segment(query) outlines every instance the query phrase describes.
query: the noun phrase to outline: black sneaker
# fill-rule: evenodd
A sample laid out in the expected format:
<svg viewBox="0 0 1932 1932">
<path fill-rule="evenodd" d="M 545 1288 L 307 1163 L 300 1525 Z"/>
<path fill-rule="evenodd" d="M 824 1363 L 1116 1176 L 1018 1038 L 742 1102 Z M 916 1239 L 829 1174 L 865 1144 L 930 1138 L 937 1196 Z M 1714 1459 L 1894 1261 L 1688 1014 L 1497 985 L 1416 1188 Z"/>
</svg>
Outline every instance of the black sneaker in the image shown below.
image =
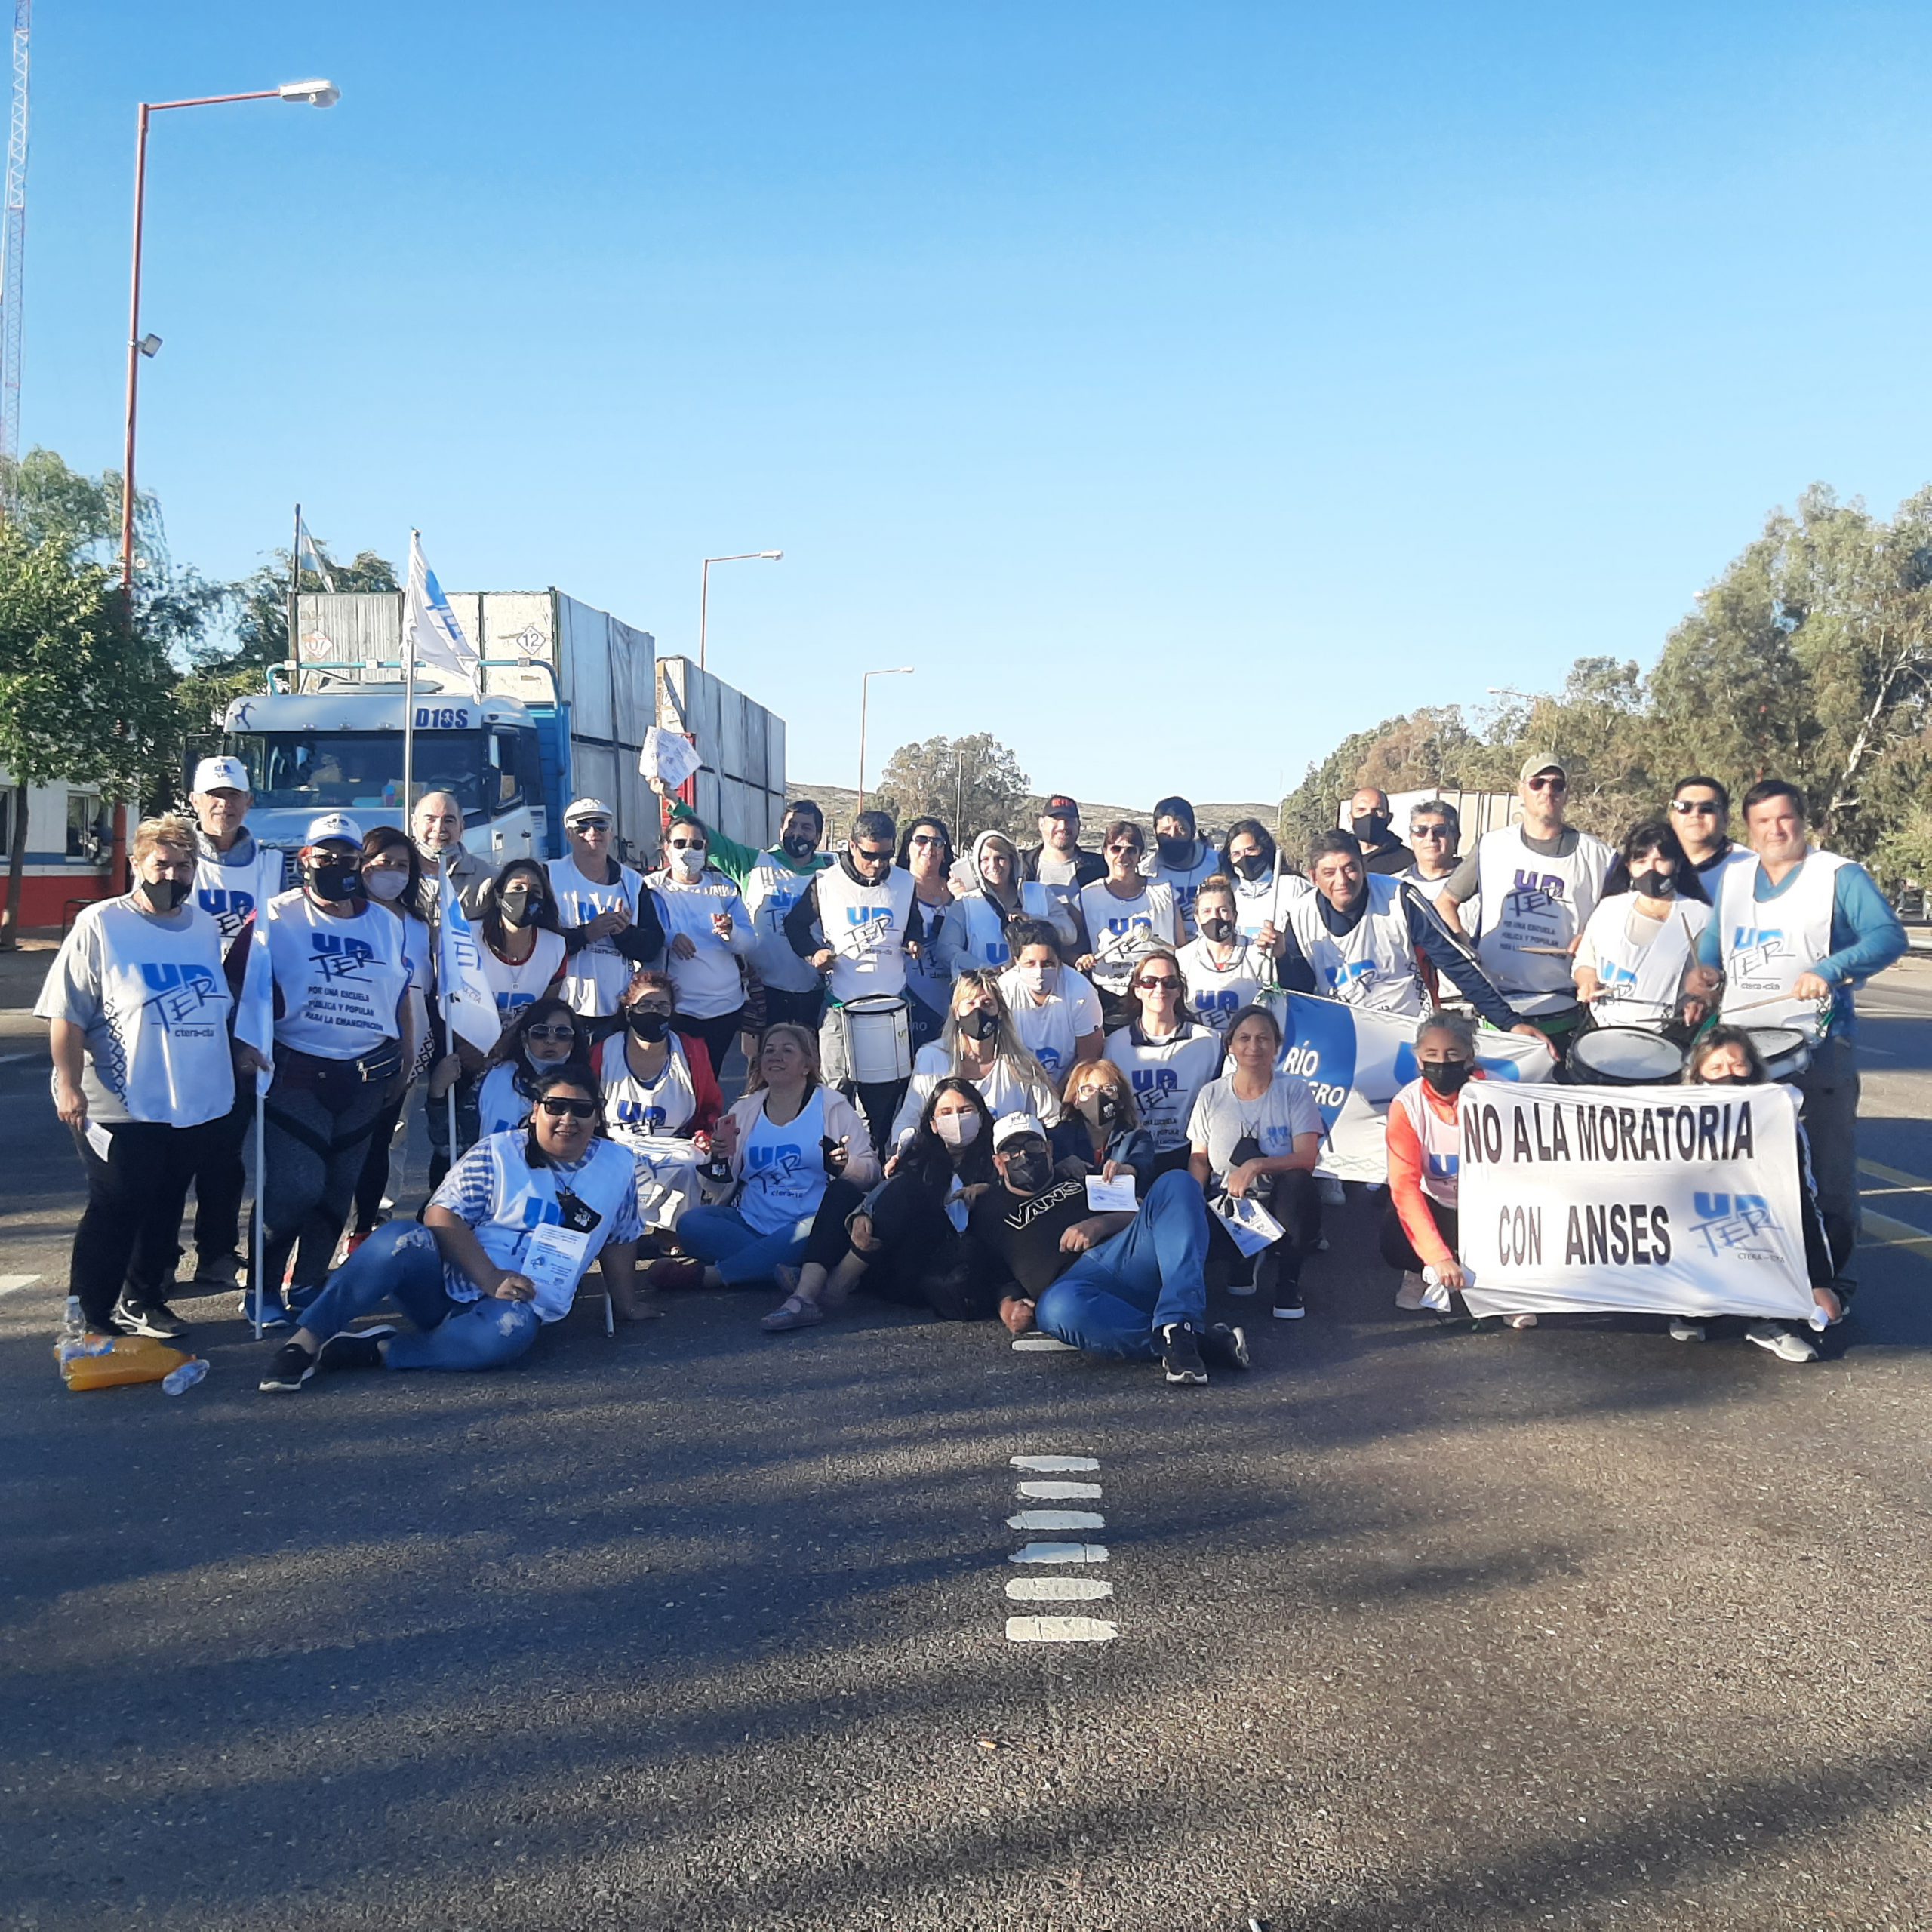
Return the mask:
<svg viewBox="0 0 1932 1932">
<path fill-rule="evenodd" d="M 371 1369 L 383 1365 L 379 1343 L 398 1332 L 393 1324 L 383 1324 L 356 1331 L 343 1331 L 322 1341 L 316 1359 L 316 1366 L 330 1370 Z"/>
<path fill-rule="evenodd" d="M 263 1392 L 291 1392 L 300 1389 L 316 1371 L 316 1357 L 292 1340 L 278 1348 L 257 1386 Z"/>
<path fill-rule="evenodd" d="M 1275 1319 L 1297 1320 L 1305 1316 L 1306 1307 L 1299 1282 L 1283 1278 L 1277 1281 L 1273 1291 L 1272 1311 Z"/>
<path fill-rule="evenodd" d="M 167 1340 L 176 1340 L 188 1334 L 188 1324 L 174 1313 L 163 1300 L 138 1303 L 131 1300 L 125 1289 L 109 1317 L 112 1324 L 123 1334 Z"/>
<path fill-rule="evenodd" d="M 1205 1385 L 1208 1378 L 1196 1334 L 1188 1324 L 1178 1323 L 1168 1325 L 1163 1332 L 1163 1367 L 1167 1383 L 1175 1385 Z"/>
<path fill-rule="evenodd" d="M 1200 1338 L 1200 1351 L 1204 1359 L 1215 1367 L 1247 1370 L 1251 1366 L 1247 1339 L 1242 1327 L 1219 1322 L 1212 1324 Z"/>
</svg>

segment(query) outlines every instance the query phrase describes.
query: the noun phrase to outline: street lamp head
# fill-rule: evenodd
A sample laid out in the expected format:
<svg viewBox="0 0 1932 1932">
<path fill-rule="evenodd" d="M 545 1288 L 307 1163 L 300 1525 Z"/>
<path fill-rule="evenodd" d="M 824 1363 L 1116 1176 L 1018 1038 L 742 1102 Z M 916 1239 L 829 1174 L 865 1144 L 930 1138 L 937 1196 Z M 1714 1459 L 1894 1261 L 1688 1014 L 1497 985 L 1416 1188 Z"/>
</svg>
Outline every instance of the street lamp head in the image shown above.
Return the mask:
<svg viewBox="0 0 1932 1932">
<path fill-rule="evenodd" d="M 162 339 L 152 332 L 140 337 L 136 346 L 141 355 L 151 359 L 156 355 L 162 345 Z"/>
<path fill-rule="evenodd" d="M 769 550 L 758 553 L 759 558 L 774 561 L 782 560 L 784 554 L 782 550 Z"/>
<path fill-rule="evenodd" d="M 340 98 L 340 89 L 327 79 L 310 79 L 281 85 L 277 91 L 282 100 L 294 103 L 305 103 L 320 109 L 334 106 Z"/>
</svg>

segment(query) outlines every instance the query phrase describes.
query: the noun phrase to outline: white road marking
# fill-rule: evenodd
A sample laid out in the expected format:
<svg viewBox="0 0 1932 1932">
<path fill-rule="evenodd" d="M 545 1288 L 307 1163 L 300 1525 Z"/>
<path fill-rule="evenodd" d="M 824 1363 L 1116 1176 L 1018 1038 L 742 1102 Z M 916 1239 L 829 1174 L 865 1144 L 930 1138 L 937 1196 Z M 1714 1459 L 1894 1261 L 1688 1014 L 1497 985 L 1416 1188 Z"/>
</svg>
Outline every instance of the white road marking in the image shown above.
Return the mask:
<svg viewBox="0 0 1932 1932">
<path fill-rule="evenodd" d="M 1075 1481 L 1023 1481 L 1016 1484 L 1016 1494 L 1023 1498 L 1039 1500 L 1074 1500 L 1101 1499 L 1103 1491 L 1098 1483 Z"/>
<path fill-rule="evenodd" d="M 1111 1581 L 1072 1577 L 1044 1576 L 1008 1579 L 1005 1585 L 1006 1596 L 1016 1601 L 1091 1601 L 1112 1595 L 1114 1587 Z"/>
<path fill-rule="evenodd" d="M 1029 1509 L 1019 1512 L 1007 1519 L 1007 1527 L 1015 1531 L 1062 1531 L 1099 1529 L 1105 1527 L 1105 1516 L 1097 1512 L 1064 1509 Z"/>
<path fill-rule="evenodd" d="M 1106 1546 L 1081 1543 L 1030 1542 L 1011 1555 L 1009 1561 L 1026 1564 L 1072 1563 L 1097 1564 L 1109 1561 L 1109 1552 Z"/>
<path fill-rule="evenodd" d="M 39 1054 L 30 1053 L 20 1053 L 0 1055 L 0 1066 L 12 1064 L 41 1058 Z"/>
<path fill-rule="evenodd" d="M 0 1294 L 11 1294 L 32 1287 L 42 1278 L 39 1275 L 0 1275 Z"/>
<path fill-rule="evenodd" d="M 1044 1643 L 1103 1642 L 1114 1640 L 1118 1635 L 1117 1626 L 1111 1622 L 1089 1617 L 1065 1616 L 1022 1616 L 1008 1618 L 1005 1632 L 1009 1641 Z"/>
<path fill-rule="evenodd" d="M 1089 1457 L 1054 1455 L 1020 1455 L 1010 1458 L 1010 1466 L 1015 1469 L 1045 1473 L 1097 1471 L 1100 1466 L 1097 1460 Z"/>
<path fill-rule="evenodd" d="M 1049 1336 L 1040 1334 L 1031 1334 L 1015 1338 L 1011 1344 L 1014 1352 L 1074 1352 L 1072 1346 Z"/>
</svg>

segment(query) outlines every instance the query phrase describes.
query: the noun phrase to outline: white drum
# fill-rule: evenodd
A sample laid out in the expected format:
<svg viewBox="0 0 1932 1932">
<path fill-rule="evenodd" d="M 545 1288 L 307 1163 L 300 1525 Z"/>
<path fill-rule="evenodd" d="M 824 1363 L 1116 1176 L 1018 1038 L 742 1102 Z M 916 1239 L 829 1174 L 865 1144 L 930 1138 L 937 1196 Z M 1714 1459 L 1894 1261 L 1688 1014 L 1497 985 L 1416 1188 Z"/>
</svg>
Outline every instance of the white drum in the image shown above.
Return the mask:
<svg viewBox="0 0 1932 1932">
<path fill-rule="evenodd" d="M 1571 1083 L 1614 1086 L 1640 1086 L 1674 1084 L 1681 1079 L 1686 1057 L 1682 1049 L 1657 1033 L 1635 1027 L 1609 1026 L 1577 1034 L 1570 1044 L 1567 1073 Z"/>
<path fill-rule="evenodd" d="M 1812 1043 L 1810 1037 L 1798 1029 L 1786 1027 L 1748 1028 L 1749 1035 L 1765 1063 L 1767 1075 L 1774 1081 L 1786 1081 L 1807 1069 L 1810 1062 Z"/>
<path fill-rule="evenodd" d="M 912 1060 L 909 1014 L 906 1000 L 894 995 L 870 995 L 845 1002 L 837 1009 L 848 1077 L 862 1086 L 893 1082 L 909 1078 Z"/>
</svg>

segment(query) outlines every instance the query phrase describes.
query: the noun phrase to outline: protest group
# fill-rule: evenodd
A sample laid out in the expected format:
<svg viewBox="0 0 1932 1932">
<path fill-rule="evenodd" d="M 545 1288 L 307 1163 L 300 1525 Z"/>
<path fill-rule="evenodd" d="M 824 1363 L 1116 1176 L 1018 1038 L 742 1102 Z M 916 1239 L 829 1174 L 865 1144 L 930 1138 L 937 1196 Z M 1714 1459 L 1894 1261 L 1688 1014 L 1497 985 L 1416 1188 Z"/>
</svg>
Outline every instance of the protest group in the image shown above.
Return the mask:
<svg viewBox="0 0 1932 1932">
<path fill-rule="evenodd" d="M 1346 1187 L 1370 1192 L 1380 1251 L 1337 1260 L 1386 1271 L 1396 1306 L 1423 1320 L 1523 1329 L 1554 1309 L 1649 1312 L 1686 1343 L 1738 1331 L 1786 1361 L 1810 1361 L 1854 1292 L 1858 1214 L 1854 990 L 1906 949 L 1895 914 L 1862 867 L 1810 844 L 1799 791 L 1767 778 L 1733 801 L 1716 780 L 1688 777 L 1614 847 L 1566 822 L 1567 774 L 1554 755 L 1524 761 L 1519 820 L 1463 844 L 1451 804 L 1417 804 L 1401 838 L 1382 792 L 1358 792 L 1336 829 L 1291 855 L 1253 818 L 1211 837 L 1178 796 L 1084 844 L 1075 801 L 1046 798 L 1035 844 L 863 809 L 843 829 L 799 799 L 768 851 L 734 844 L 654 780 L 665 805 L 661 868 L 645 876 L 613 851 L 614 813 L 594 797 L 568 807 L 565 857 L 491 865 L 466 849 L 457 801 L 431 792 L 401 829 L 325 813 L 292 856 L 257 844 L 246 768 L 225 755 L 199 763 L 186 814 L 145 819 L 131 844 L 131 891 L 82 910 L 52 964 L 37 1011 L 51 1023 L 54 1099 L 88 1175 L 69 1285 L 88 1337 L 183 1337 L 171 1296 L 230 1294 L 265 1340 L 261 1389 L 300 1391 L 321 1371 L 497 1368 L 601 1289 L 606 1320 L 645 1321 L 693 1291 L 761 1289 L 761 1327 L 778 1336 L 831 1321 L 857 1294 L 1135 1363 L 1183 1386 L 1249 1364 L 1243 1307 L 1300 1318 L 1303 1272 Z M 432 1156 L 426 1202 L 407 1211 L 411 1102 L 421 1105 Z"/>
</svg>

